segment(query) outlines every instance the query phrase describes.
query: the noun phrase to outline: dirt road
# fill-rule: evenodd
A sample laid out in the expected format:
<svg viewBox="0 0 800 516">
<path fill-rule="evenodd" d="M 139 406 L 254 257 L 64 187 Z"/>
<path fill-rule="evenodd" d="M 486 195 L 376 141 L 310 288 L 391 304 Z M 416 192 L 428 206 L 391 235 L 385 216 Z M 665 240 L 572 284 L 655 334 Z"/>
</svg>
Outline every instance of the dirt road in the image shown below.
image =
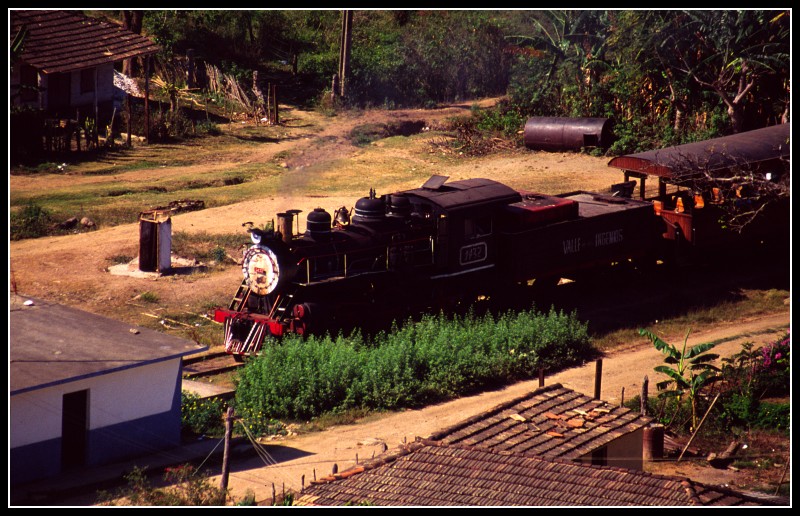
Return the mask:
<svg viewBox="0 0 800 516">
<path fill-rule="evenodd" d="M 332 428 L 325 431 L 293 436 L 263 443 L 264 449 L 275 464 L 267 465 L 259 456 L 235 463 L 232 467 L 229 482 L 232 500 L 244 498 L 248 490 L 254 492 L 257 502 L 270 503 L 274 486 L 279 495 L 283 489 L 298 491 L 314 478 L 328 475 L 336 464 L 341 471 L 381 453 L 384 445 L 391 449 L 404 442 L 427 436 L 439 430 L 538 388 L 538 379 L 514 384 L 500 390 L 491 391 L 420 409 L 389 414 L 379 418 L 357 424 Z M 663 362 L 662 357 L 647 340 L 642 341 L 604 356 L 602 364 L 601 399 L 612 404 L 620 404 L 623 393 L 626 399 L 641 393 L 644 375 L 649 377 L 651 391 L 659 377 L 652 369 Z M 773 341 L 787 331 L 790 320 L 788 306 L 785 313 L 746 321 L 739 321 L 690 335 L 689 346 L 728 338 L 713 349 L 722 357 L 727 357 L 741 350 L 741 345 L 748 341 L 761 344 Z M 715 469 L 685 461 L 680 465 L 666 464 L 657 468 L 651 464 L 652 471 L 689 477 L 696 481 L 734 486 L 740 483 L 750 488 L 752 479 L 740 471 Z M 545 379 L 545 385 L 558 384 L 590 396 L 594 394 L 596 363 L 591 363 L 561 372 Z M 220 477 L 213 477 L 216 486 Z"/>
</svg>

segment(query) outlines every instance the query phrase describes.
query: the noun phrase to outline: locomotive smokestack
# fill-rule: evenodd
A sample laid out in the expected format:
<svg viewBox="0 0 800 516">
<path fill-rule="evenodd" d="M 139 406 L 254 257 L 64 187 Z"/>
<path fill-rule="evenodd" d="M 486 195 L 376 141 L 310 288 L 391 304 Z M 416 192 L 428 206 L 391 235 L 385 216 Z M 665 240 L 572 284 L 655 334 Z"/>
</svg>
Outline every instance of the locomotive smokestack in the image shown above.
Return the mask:
<svg viewBox="0 0 800 516">
<path fill-rule="evenodd" d="M 287 243 L 291 242 L 293 238 L 293 231 L 292 227 L 293 225 L 294 213 L 290 212 L 285 213 L 277 213 L 277 230 L 282 236 L 282 240 Z"/>
</svg>

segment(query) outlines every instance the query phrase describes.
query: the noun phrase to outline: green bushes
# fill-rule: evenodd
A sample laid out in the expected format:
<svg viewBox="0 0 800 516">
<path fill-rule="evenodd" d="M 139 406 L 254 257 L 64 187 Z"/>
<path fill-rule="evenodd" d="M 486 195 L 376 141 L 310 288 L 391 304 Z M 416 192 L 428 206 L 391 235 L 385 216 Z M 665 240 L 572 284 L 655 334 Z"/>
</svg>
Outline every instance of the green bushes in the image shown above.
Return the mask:
<svg viewBox="0 0 800 516">
<path fill-rule="evenodd" d="M 29 238 L 36 238 L 47 235 L 53 223 L 51 215 L 49 211 L 36 204 L 31 202 L 18 210 L 10 213 L 10 240 L 19 240 Z"/>
<path fill-rule="evenodd" d="M 198 395 L 186 391 L 182 391 L 181 396 L 181 424 L 183 432 L 192 433 L 198 435 L 222 435 L 224 431 L 223 417 L 225 408 L 224 403 L 221 399 L 215 398 L 201 399 Z"/>
<path fill-rule="evenodd" d="M 462 317 L 425 316 L 418 322 L 409 322 L 368 340 L 357 334 L 347 337 L 288 337 L 279 345 L 265 347 L 257 358 L 249 362 L 239 374 L 236 398 L 237 411 L 269 418 L 307 419 L 328 412 L 337 412 L 356 408 L 391 409 L 416 406 L 535 376 L 539 368 L 552 369 L 573 365 L 587 358 L 592 351 L 586 326 L 573 316 L 552 310 L 546 314 L 532 310 L 519 313 L 506 313 L 499 316 L 468 314 Z"/>
</svg>

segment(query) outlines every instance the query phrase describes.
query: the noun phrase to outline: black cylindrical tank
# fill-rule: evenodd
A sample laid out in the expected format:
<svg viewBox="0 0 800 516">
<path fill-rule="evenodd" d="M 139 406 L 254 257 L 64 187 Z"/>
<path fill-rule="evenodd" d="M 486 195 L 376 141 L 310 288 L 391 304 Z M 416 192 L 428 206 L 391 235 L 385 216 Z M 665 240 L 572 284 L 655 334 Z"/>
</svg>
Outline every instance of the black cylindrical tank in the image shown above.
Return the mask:
<svg viewBox="0 0 800 516">
<path fill-rule="evenodd" d="M 410 200 L 407 196 L 400 194 L 393 194 L 390 198 L 388 215 L 394 217 L 405 218 L 411 215 L 412 208 Z"/>
<path fill-rule="evenodd" d="M 365 223 L 376 222 L 384 220 L 386 213 L 386 207 L 384 197 L 370 197 L 365 197 L 358 200 L 355 205 L 355 214 L 353 217 L 353 223 Z"/>
<path fill-rule="evenodd" d="M 332 217 L 327 211 L 322 208 L 317 208 L 307 214 L 306 229 L 307 233 L 311 236 L 315 236 L 327 234 L 331 231 L 331 227 Z"/>
<path fill-rule="evenodd" d="M 534 117 L 526 122 L 524 130 L 524 143 L 527 148 L 536 150 L 555 151 L 573 150 L 577 151 L 583 148 L 593 148 L 597 147 L 605 149 L 611 145 L 613 139 L 611 121 L 606 118 L 535 117 Z"/>
</svg>

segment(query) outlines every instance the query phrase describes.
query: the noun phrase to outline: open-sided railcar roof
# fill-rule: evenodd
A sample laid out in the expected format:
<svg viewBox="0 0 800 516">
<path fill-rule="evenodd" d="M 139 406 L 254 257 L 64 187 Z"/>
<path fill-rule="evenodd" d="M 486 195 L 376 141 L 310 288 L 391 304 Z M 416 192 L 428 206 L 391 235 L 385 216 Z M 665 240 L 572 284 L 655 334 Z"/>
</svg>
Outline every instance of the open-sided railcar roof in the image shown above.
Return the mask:
<svg viewBox="0 0 800 516">
<path fill-rule="evenodd" d="M 790 123 L 786 123 L 708 140 L 616 157 L 607 165 L 625 170 L 669 179 L 684 176 L 693 168 L 697 168 L 699 172 L 703 171 L 710 172 L 727 170 L 735 167 L 752 166 L 771 161 L 788 160 L 790 155 Z"/>
</svg>

